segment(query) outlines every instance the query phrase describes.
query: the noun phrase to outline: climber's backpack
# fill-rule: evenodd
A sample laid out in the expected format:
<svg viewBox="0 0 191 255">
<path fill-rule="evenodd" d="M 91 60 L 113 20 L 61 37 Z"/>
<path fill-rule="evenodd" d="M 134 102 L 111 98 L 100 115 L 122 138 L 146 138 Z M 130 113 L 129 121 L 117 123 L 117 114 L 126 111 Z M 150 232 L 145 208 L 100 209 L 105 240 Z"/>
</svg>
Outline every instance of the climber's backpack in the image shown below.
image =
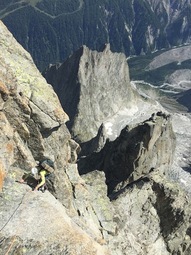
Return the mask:
<svg viewBox="0 0 191 255">
<path fill-rule="evenodd" d="M 50 173 L 53 173 L 55 169 L 54 164 L 55 163 L 51 160 L 47 158 L 45 159 L 44 159 L 39 163 L 40 167 L 44 169 Z"/>
</svg>

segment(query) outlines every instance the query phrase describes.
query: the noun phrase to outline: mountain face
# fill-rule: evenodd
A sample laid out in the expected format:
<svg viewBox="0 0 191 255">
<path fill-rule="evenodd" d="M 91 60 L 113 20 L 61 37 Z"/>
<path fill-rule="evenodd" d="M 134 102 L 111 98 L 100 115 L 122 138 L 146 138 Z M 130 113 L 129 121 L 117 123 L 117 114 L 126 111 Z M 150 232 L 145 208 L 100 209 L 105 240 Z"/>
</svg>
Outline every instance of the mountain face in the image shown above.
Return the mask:
<svg viewBox="0 0 191 255">
<path fill-rule="evenodd" d="M 0 208 L 1 219 L 0 228 L 0 238 L 1 242 L 0 253 L 3 254 L 9 250 L 10 254 L 28 253 L 29 254 L 62 254 L 66 252 L 70 254 L 93 254 L 108 254 L 107 250 L 94 240 L 102 240 L 102 235 L 98 228 L 99 223 L 98 219 L 87 232 L 78 226 L 86 226 L 92 217 L 85 217 L 87 222 L 83 221 L 79 214 L 85 214 L 86 208 L 92 213 L 94 211 L 88 198 L 86 203 L 84 198 L 83 206 L 80 201 L 87 193 L 84 182 L 80 177 L 75 163 L 79 146 L 72 140 L 69 132 L 65 125 L 68 118 L 67 114 L 63 110 L 57 96 L 51 87 L 40 74 L 34 64 L 30 55 L 20 46 L 2 23 L 0 23 L 0 57 L 1 61 L 0 66 L 0 138 L 1 142 L 0 171 L 0 187 L 1 191 Z M 30 174 L 31 168 L 36 165 L 36 160 L 41 160 L 44 156 L 52 159 L 55 163 L 56 168 L 53 182 L 48 182 L 48 186 L 50 193 L 32 192 L 31 187 L 27 185 L 16 182 L 22 178 L 25 174 Z M 81 197 L 75 202 L 75 196 L 78 192 Z"/>
<path fill-rule="evenodd" d="M 165 172 L 171 164 L 173 159 L 175 144 L 175 136 L 172 129 L 170 117 L 162 112 L 158 112 L 144 122 L 134 126 L 127 126 L 121 130 L 120 135 L 113 141 L 107 141 L 103 147 L 99 152 L 93 153 L 84 158 L 84 157 L 78 159 L 78 166 L 79 172 L 83 174 L 91 170 L 101 170 L 105 172 L 108 189 L 108 194 L 110 195 L 114 192 L 123 190 L 128 184 L 136 181 L 144 176 L 146 176 L 156 168 L 160 168 L 160 172 Z"/>
<path fill-rule="evenodd" d="M 61 65 L 53 65 L 43 73 L 43 74 L 49 84 L 50 82 L 60 99 L 61 104 L 69 116 L 70 120 L 68 125 L 73 136 L 81 142 L 86 142 L 94 137 L 97 133 L 98 129 L 102 123 L 108 121 L 115 116 L 117 116 L 121 110 L 127 111 L 137 107 L 138 96 L 136 97 L 135 93 L 130 84 L 129 71 L 125 55 L 120 53 L 112 53 L 108 44 L 103 51 L 104 52 L 91 51 L 85 46 L 76 52 Z M 133 105 L 130 104 L 134 101 Z"/>
<path fill-rule="evenodd" d="M 0 18 L 7 26 L 21 45 L 30 52 L 38 68 L 42 70 L 51 63 L 62 62 L 72 53 L 84 45 L 93 50 L 101 50 L 105 44 L 110 44 L 113 52 L 123 52 L 126 56 L 143 54 L 164 48 L 168 48 L 186 43 L 190 43 L 190 21 L 191 5 L 190 0 L 171 0 L 165 1 L 147 0 L 109 1 L 105 0 L 99 1 L 82 0 L 68 1 L 56 0 L 52 1 L 42 0 L 12 1 L 2 0 L 0 6 Z"/>
<path fill-rule="evenodd" d="M 84 104 L 85 99 L 97 97 L 98 101 L 92 100 L 92 109 L 102 104 L 102 99 L 111 117 L 98 128 L 96 136 L 86 142 L 82 143 L 82 153 L 80 146 L 72 138 L 66 124 L 69 118 L 61 106 L 60 102 L 52 87 L 45 80 L 35 66 L 31 57 L 17 42 L 4 25 L 0 21 L 0 139 L 1 143 L 0 166 L 0 254 L 55 255 L 83 255 L 124 255 L 128 254 L 159 255 L 190 255 L 191 249 L 191 237 L 190 224 L 191 204 L 190 196 L 191 178 L 189 172 L 191 140 L 190 134 L 191 120 L 190 115 L 179 112 L 174 112 L 170 115 L 160 104 L 144 94 L 139 95 L 139 91 L 129 83 L 128 67 L 123 54 L 112 53 L 107 47 L 103 52 L 96 52 L 84 47 L 68 59 L 68 70 L 72 75 L 65 76 L 69 85 L 67 93 L 73 96 L 73 85 L 78 86 L 79 95 L 78 102 Z M 53 180 L 47 180 L 48 189 L 43 193 L 39 191 L 32 191 L 31 186 L 17 182 L 24 174 L 29 174 L 31 169 L 42 156 L 50 157 L 55 163 L 56 167 Z M 103 90 L 104 86 L 110 86 L 111 78 L 107 84 L 103 77 L 108 75 L 109 69 L 112 79 L 116 73 L 114 66 L 123 71 L 123 75 L 116 76 L 117 83 L 121 80 L 120 87 L 128 98 L 129 102 L 118 91 L 116 95 L 117 99 L 112 103 L 113 91 L 105 96 L 108 100 L 98 98 L 97 91 Z M 119 105 L 126 106 L 127 102 L 132 107 L 125 111 L 123 107 L 118 110 L 118 114 L 112 118 L 113 108 Z M 94 125 L 97 120 L 87 116 L 89 125 L 86 131 Z M 97 86 L 93 96 L 92 83 Z M 64 80 L 62 71 L 59 77 Z M 85 108 L 78 107 L 79 112 Z M 87 77 L 92 73 L 91 79 Z M 34 5 L 38 2 L 33 1 Z M 94 79 L 98 82 L 93 83 Z"/>
</svg>

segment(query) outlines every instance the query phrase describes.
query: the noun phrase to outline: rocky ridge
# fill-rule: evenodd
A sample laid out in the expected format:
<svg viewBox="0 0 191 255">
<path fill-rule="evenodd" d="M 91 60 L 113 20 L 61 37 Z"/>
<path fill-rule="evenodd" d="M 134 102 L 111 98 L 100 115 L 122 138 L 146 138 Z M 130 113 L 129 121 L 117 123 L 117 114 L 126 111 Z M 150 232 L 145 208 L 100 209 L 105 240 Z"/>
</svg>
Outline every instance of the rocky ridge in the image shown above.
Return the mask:
<svg viewBox="0 0 191 255">
<path fill-rule="evenodd" d="M 158 103 L 147 97 L 143 98 L 133 89 L 135 108 L 127 111 L 121 107 L 115 116 L 111 116 L 101 125 L 101 121 L 97 121 L 98 134 L 94 137 L 95 129 L 90 139 L 82 144 L 82 158 L 77 158 L 80 153 L 80 147 L 72 138 L 65 124 L 68 120 L 68 116 L 63 110 L 57 97 L 51 86 L 47 84 L 35 67 L 29 54 L 25 52 L 8 31 L 4 25 L 0 23 L 1 34 L 0 38 L 1 56 L 1 68 L 0 79 L 2 84 L 1 93 L 1 164 L 0 173 L 1 179 L 0 208 L 0 253 L 37 255 L 62 254 L 120 255 L 129 254 L 135 255 L 174 254 L 189 255 L 191 247 L 190 218 L 190 202 L 188 190 L 170 177 L 171 170 L 176 172 L 181 169 L 182 160 L 186 149 L 189 156 L 189 146 L 180 148 L 181 138 L 185 131 L 181 124 L 176 125 L 177 120 L 167 112 L 161 112 L 162 107 Z M 56 167 L 54 183 L 48 183 L 49 190 L 44 193 L 31 191 L 31 187 L 15 182 L 26 172 L 30 172 L 30 169 L 42 155 L 48 156 L 54 160 Z M 86 59 L 92 71 L 97 74 L 98 85 L 102 84 L 104 74 L 100 75 L 103 65 L 92 65 L 92 60 L 102 60 L 108 71 L 108 66 L 112 69 L 115 65 L 113 59 L 118 58 L 119 69 L 128 70 L 120 85 L 132 92 L 129 82 L 128 66 L 124 66 L 124 55 L 114 55 L 108 50 L 102 53 L 92 53 L 87 49 L 83 49 L 87 54 L 78 58 L 73 78 L 80 77 L 76 75 L 78 68 L 85 69 L 81 73 L 81 77 L 86 69 L 82 59 Z M 183 120 L 189 126 L 188 117 L 177 113 L 176 118 Z M 87 86 L 87 95 L 94 90 L 88 89 L 89 83 L 83 83 Z M 110 135 L 117 129 L 120 135 Z M 119 125 L 117 120 L 121 120 L 123 115 L 123 123 Z M 178 138 L 175 142 L 174 127 Z M 111 129 L 108 135 L 108 122 Z M 189 133 L 183 142 L 188 141 Z M 84 172 L 80 177 L 78 170 Z M 83 159 L 84 166 L 79 167 Z M 133 107 L 133 101 L 128 103 Z M 75 88 L 70 86 L 71 92 Z M 81 96 L 79 100 L 86 100 Z M 101 58 L 106 57 L 106 62 Z M 188 160 L 184 166 L 188 165 Z"/>
<path fill-rule="evenodd" d="M 70 117 L 70 121 L 68 125 L 73 136 L 81 142 L 86 142 L 95 136 L 99 127 L 105 120 L 110 118 L 118 113 L 120 109 L 124 109 L 125 107 L 129 110 L 134 107 L 130 105 L 132 101 L 136 101 L 136 97 L 133 90 L 130 85 L 128 64 L 127 66 L 125 55 L 119 53 L 113 54 L 110 49 L 109 45 L 106 46 L 103 52 L 91 51 L 85 46 L 75 53 L 61 65 L 53 65 L 43 73 L 48 83 L 52 84 L 56 92 L 59 96 L 62 106 Z"/>
<path fill-rule="evenodd" d="M 110 49 L 110 45 L 106 45 L 102 52 L 90 51 L 85 45 L 73 54 L 62 64 L 52 65 L 43 72 L 43 76 L 46 78 L 47 82 L 51 84 L 58 95 L 61 103 L 63 107 L 69 116 L 70 120 L 67 125 L 72 135 L 78 142 L 82 143 L 86 142 L 95 137 L 100 126 L 103 124 L 107 134 L 110 139 L 114 139 L 118 136 L 121 129 L 125 126 L 130 118 L 132 123 L 132 116 L 140 120 L 142 115 L 142 120 L 149 117 L 153 112 L 153 110 L 164 110 L 158 103 L 145 95 L 140 96 L 135 87 L 130 83 L 129 70 L 125 55 L 121 53 L 113 53 Z M 153 107 L 150 111 L 150 104 L 152 100 Z"/>
<path fill-rule="evenodd" d="M 124 189 L 129 183 L 134 182 L 158 168 L 160 168 L 161 173 L 167 172 L 168 168 L 172 164 L 175 145 L 175 136 L 172 128 L 171 117 L 161 112 L 152 115 L 152 117 L 137 125 L 129 125 L 122 129 L 120 135 L 113 141 L 106 141 L 103 147 L 100 151 L 90 154 L 86 157 L 79 158 L 78 163 L 78 168 L 80 173 L 83 174 L 90 171 L 97 170 L 104 171 L 109 195 L 110 195 L 114 192 Z"/>
</svg>

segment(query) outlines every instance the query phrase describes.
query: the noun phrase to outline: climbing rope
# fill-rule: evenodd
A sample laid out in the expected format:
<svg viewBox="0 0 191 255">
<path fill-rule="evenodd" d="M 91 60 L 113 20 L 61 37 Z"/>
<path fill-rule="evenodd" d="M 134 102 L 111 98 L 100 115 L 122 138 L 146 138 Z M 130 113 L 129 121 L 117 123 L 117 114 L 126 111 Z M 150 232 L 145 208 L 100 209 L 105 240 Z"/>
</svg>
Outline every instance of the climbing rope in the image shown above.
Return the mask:
<svg viewBox="0 0 191 255">
<path fill-rule="evenodd" d="M 2 228 L 1 227 L 0 232 L 4 229 L 13 217 L 14 216 L 16 212 L 19 208 L 23 202 L 24 198 L 29 191 L 27 191 L 22 197 L 21 201 L 20 202 L 9 218 Z"/>
<path fill-rule="evenodd" d="M 4 229 L 13 217 L 21 205 L 22 204 L 23 204 L 24 199 L 26 195 L 29 191 L 28 191 L 24 193 L 21 199 L 21 200 L 18 205 L 13 212 L 7 221 L 0 230 L 0 232 Z M 6 251 L 5 255 L 8 255 L 10 251 L 11 250 L 14 243 L 16 239 L 16 235 L 14 235 L 11 242 L 10 246 L 9 246 L 7 251 Z M 4 242 L 4 238 L 3 241 L 1 242 Z"/>
</svg>

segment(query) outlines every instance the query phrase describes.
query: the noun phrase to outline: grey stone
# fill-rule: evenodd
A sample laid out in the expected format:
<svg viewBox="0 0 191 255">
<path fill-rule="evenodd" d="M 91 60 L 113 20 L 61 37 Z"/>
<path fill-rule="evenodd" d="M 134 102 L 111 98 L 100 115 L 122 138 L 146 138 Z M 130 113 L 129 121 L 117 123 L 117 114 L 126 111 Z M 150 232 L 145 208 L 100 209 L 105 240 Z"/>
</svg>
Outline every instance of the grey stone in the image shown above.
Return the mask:
<svg viewBox="0 0 191 255">
<path fill-rule="evenodd" d="M 52 84 L 59 97 L 63 107 L 70 117 L 69 128 L 73 136 L 77 141 L 86 142 L 93 138 L 97 134 L 97 130 L 104 121 L 117 113 L 123 107 L 128 107 L 130 103 L 134 100 L 134 94 L 130 84 L 129 75 L 129 71 L 125 55 L 121 53 L 112 53 L 108 44 L 103 52 L 91 51 L 85 46 L 80 49 L 69 58 L 61 65 L 57 66 L 51 66 L 44 74 L 48 82 Z"/>
<path fill-rule="evenodd" d="M 161 106 L 148 98 L 144 100 L 138 95 L 135 88 L 129 87 L 128 68 L 123 54 L 113 54 L 107 47 L 103 53 L 92 52 L 84 47 L 70 59 L 71 77 L 78 77 L 84 87 L 82 91 L 86 96 L 94 91 L 93 87 L 88 88 L 85 83 L 92 83 L 96 74 L 98 86 L 91 96 L 93 106 L 89 113 L 97 105 L 98 93 L 105 79 L 105 90 L 111 86 L 108 73 L 105 78 L 105 71 L 111 70 L 112 78 L 116 71 L 126 72 L 125 76 L 117 77 L 119 84 L 119 89 L 128 87 L 129 94 L 116 93 L 116 102 L 106 98 L 100 104 L 101 109 L 105 108 L 107 112 L 102 113 L 104 118 L 117 111 L 116 116 L 112 116 L 104 122 L 94 114 L 84 121 L 80 131 L 82 135 L 88 130 L 87 138 L 92 138 L 82 145 L 82 157 L 77 160 L 81 148 L 77 142 L 72 139 L 66 124 L 68 118 L 51 86 L 47 84 L 34 65 L 31 58 L 15 40 L 2 23 L 0 23 L 0 97 L 0 216 L 0 253 L 37 255 L 50 254 L 124 255 L 128 254 L 135 255 L 167 255 L 171 254 L 190 255 L 191 245 L 189 175 L 182 171 L 183 166 L 189 171 L 190 134 L 185 132 L 190 129 L 190 117 L 178 113 L 170 115 L 163 111 Z M 16 182 L 24 173 L 29 173 L 31 168 L 41 156 L 50 157 L 55 163 L 54 179 L 44 193 L 32 191 L 30 186 Z M 108 124 L 117 132 L 108 139 Z M 125 108 L 118 108 L 123 98 Z M 87 109 L 83 100 L 80 110 Z M 72 58 L 76 69 L 72 69 Z M 128 101 L 123 97 L 131 95 Z M 85 112 L 79 112 L 78 116 L 82 116 Z M 82 69 L 79 73 L 75 73 L 78 68 Z M 171 178 L 178 173 L 178 178 Z M 113 87 L 110 94 L 114 95 Z M 84 174 L 79 175 L 79 170 Z"/>
</svg>

